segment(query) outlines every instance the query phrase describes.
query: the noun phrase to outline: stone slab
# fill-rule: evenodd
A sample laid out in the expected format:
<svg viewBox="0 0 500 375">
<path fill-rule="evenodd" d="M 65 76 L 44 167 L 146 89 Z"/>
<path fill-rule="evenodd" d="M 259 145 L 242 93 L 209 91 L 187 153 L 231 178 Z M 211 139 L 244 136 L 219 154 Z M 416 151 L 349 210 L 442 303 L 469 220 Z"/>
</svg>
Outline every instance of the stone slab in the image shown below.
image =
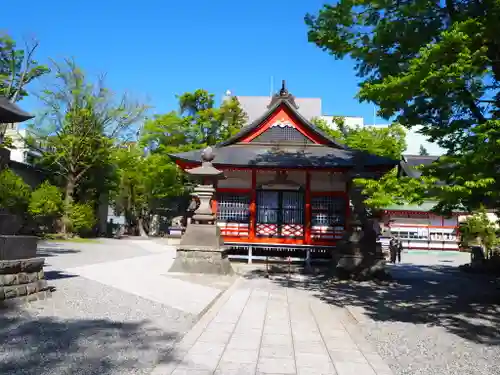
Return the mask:
<svg viewBox="0 0 500 375">
<path fill-rule="evenodd" d="M 188 250 L 179 248 L 175 259 L 169 271 L 170 272 L 175 272 L 201 274 L 209 274 L 230 275 L 234 273 L 228 257 L 226 251 L 216 251 L 212 249 L 203 250 L 199 248 L 193 248 Z"/>
<path fill-rule="evenodd" d="M 221 235 L 220 228 L 216 225 L 190 224 L 187 227 L 179 245 L 178 249 L 183 250 L 192 250 L 199 249 L 205 251 L 211 250 L 216 251 L 223 249 L 223 239 Z"/>
<path fill-rule="evenodd" d="M 36 257 L 38 237 L 33 236 L 13 235 L 0 235 L 0 260 L 10 260 L 23 259 L 34 258 Z"/>
</svg>

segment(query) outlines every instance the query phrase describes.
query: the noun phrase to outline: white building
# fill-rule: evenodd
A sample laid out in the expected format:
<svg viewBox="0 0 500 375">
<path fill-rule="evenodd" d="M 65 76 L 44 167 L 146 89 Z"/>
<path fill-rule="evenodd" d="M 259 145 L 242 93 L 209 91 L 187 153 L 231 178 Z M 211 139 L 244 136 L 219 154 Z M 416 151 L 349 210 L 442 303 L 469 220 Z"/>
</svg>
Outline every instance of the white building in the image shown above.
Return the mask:
<svg viewBox="0 0 500 375">
<path fill-rule="evenodd" d="M 28 146 L 27 141 L 27 137 L 30 135 L 26 129 L 19 129 L 15 127 L 7 130 L 5 134 L 12 139 L 12 143 L 14 147 L 11 150 L 11 160 L 27 164 L 32 165 L 35 159 L 41 156 L 41 154 Z"/>
</svg>

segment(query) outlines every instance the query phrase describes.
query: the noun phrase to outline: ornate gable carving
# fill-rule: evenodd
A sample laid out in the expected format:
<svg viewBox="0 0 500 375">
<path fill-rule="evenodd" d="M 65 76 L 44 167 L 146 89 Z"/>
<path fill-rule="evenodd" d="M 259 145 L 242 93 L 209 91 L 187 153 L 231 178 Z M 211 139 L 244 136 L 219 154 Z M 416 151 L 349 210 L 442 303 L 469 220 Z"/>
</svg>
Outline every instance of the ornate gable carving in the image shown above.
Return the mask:
<svg viewBox="0 0 500 375">
<path fill-rule="evenodd" d="M 278 120 L 269 126 L 269 128 L 259 135 L 251 140 L 251 143 L 255 142 L 258 143 L 281 143 L 304 144 L 312 144 L 313 142 L 307 137 L 298 130 L 291 122 L 282 120 Z"/>
</svg>

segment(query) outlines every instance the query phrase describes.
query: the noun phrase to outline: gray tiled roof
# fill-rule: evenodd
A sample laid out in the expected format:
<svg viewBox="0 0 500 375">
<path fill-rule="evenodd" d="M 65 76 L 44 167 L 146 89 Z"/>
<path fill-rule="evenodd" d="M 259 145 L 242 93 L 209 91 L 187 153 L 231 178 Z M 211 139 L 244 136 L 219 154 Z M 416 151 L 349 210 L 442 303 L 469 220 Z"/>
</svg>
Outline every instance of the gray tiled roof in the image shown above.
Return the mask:
<svg viewBox="0 0 500 375">
<path fill-rule="evenodd" d="M 240 144 L 242 143 L 213 149 L 216 157 L 213 161 L 214 165 L 237 166 L 274 167 L 297 168 L 309 167 L 310 168 L 319 168 L 354 167 L 354 155 L 360 155 L 360 151 L 341 149 L 319 145 L 310 145 L 300 146 L 296 145 L 282 146 L 259 144 Z M 366 166 L 395 166 L 398 162 L 393 159 L 366 154 L 362 163 Z M 171 155 L 175 159 L 190 162 L 200 162 L 202 150 L 197 150 Z"/>
<path fill-rule="evenodd" d="M 422 174 L 422 172 L 416 169 L 419 165 L 429 166 L 440 157 L 436 156 L 432 156 L 410 155 L 404 155 L 402 160 L 400 164 L 400 168 L 401 168 L 400 172 L 404 172 L 408 177 L 419 178 Z"/>
<path fill-rule="evenodd" d="M 0 122 L 5 123 L 16 123 L 25 121 L 30 119 L 34 117 L 17 106 L 17 104 L 10 102 L 9 99 L 3 96 L 0 96 Z"/>
</svg>

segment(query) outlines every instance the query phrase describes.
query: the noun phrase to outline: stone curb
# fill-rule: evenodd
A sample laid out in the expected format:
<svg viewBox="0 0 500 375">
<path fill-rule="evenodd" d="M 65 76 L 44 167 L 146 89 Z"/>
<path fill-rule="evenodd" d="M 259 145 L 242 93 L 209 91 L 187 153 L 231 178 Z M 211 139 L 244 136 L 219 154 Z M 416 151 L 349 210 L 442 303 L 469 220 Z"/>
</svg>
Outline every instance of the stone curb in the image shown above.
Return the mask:
<svg viewBox="0 0 500 375">
<path fill-rule="evenodd" d="M 197 321 L 193 327 L 181 338 L 177 339 L 166 354 L 167 355 L 175 350 L 179 358 L 168 363 L 157 363 L 150 374 L 151 375 L 168 375 L 172 373 L 187 353 L 209 324 L 215 317 L 222 306 L 226 303 L 242 281 L 242 277 L 237 277 L 230 287 L 218 294 L 197 317 Z"/>
</svg>

